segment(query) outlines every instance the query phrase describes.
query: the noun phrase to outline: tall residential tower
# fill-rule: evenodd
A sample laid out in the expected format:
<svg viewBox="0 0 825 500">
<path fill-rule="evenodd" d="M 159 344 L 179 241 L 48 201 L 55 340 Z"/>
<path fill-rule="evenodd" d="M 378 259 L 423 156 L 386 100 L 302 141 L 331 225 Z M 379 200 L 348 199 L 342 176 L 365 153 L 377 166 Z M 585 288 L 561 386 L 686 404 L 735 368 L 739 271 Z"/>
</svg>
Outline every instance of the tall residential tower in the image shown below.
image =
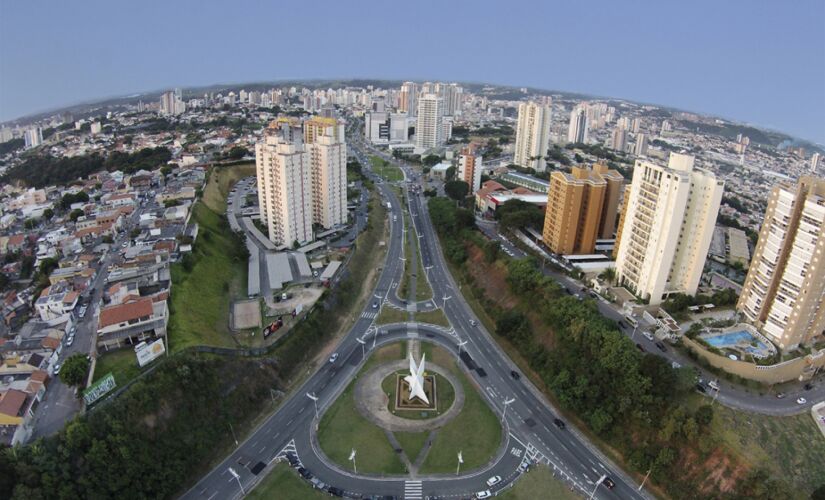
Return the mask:
<svg viewBox="0 0 825 500">
<path fill-rule="evenodd" d="M 546 162 L 545 158 L 547 154 L 550 134 L 551 108 L 550 103 L 542 104 L 534 102 L 528 102 L 519 104 L 518 123 L 517 127 L 515 147 L 514 163 L 523 167 L 532 168 L 538 172 L 546 171 Z"/>
</svg>

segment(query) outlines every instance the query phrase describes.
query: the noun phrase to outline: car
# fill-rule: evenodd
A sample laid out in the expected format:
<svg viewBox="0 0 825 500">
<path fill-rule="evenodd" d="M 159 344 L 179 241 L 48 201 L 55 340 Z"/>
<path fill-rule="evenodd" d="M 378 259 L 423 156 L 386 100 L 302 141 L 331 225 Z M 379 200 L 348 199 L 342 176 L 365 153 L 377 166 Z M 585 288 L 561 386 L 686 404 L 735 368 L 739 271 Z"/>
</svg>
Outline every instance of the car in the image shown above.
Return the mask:
<svg viewBox="0 0 825 500">
<path fill-rule="evenodd" d="M 297 470 L 302 477 L 307 480 L 311 480 L 314 476 L 313 475 L 310 471 L 303 467 L 299 467 Z"/>
<path fill-rule="evenodd" d="M 655 338 L 652 333 L 645 331 L 644 333 L 643 331 L 643 336 L 652 342 L 654 339 Z"/>
<path fill-rule="evenodd" d="M 372 305 L 373 309 L 377 309 L 378 307 L 378 302 L 376 301 L 374 301 Z"/>
<path fill-rule="evenodd" d="M 706 393 L 707 391 L 706 387 L 701 383 L 697 383 L 695 386 L 696 390 L 701 393 Z"/>
<path fill-rule="evenodd" d="M 497 475 L 490 477 L 486 482 L 487 486 L 492 486 L 500 482 L 501 481 L 501 477 Z"/>
<path fill-rule="evenodd" d="M 471 319 L 469 322 L 471 326 L 476 326 L 477 322 L 476 321 Z"/>
<path fill-rule="evenodd" d="M 70 329 L 69 334 L 70 336 L 75 334 L 77 329 L 76 326 L 72 326 Z"/>
<path fill-rule="evenodd" d="M 530 466 L 529 462 L 525 460 L 520 463 L 518 467 L 518 471 L 521 473 L 527 472 L 529 470 L 529 466 Z"/>
<path fill-rule="evenodd" d="M 607 488 L 612 490 L 615 486 L 615 482 L 609 477 L 605 476 L 606 477 L 602 480 L 602 484 L 604 484 Z"/>
<path fill-rule="evenodd" d="M 646 352 L 646 351 L 642 345 L 638 343 L 635 344 L 638 350 L 642 352 Z"/>
<path fill-rule="evenodd" d="M 487 376 L 487 374 L 485 370 L 482 368 L 480 367 L 476 370 L 480 378 L 481 376 L 482 378 Z"/>
<path fill-rule="evenodd" d="M 659 341 L 655 343 L 656 347 L 662 352 L 666 352 L 667 350 L 667 349 L 663 343 Z"/>
<path fill-rule="evenodd" d="M 796 403 L 800 405 L 803 405 L 807 403 L 807 400 L 803 397 L 799 397 L 798 399 L 797 397 Z"/>
<path fill-rule="evenodd" d="M 618 325 L 622 328 L 627 328 L 627 326 L 624 322 L 620 320 L 618 323 Z"/>
<path fill-rule="evenodd" d="M 60 365 L 59 363 L 54 366 L 54 370 L 53 371 L 54 375 L 58 375 L 60 371 L 61 367 L 61 363 Z"/>
<path fill-rule="evenodd" d="M 339 356 L 339 353 L 336 352 L 332 354 L 329 359 L 329 363 L 335 363 Z"/>
<path fill-rule="evenodd" d="M 336 487 L 330 486 L 328 489 L 328 491 L 331 495 L 339 497 L 343 497 L 344 493 L 342 489 Z"/>
<path fill-rule="evenodd" d="M 566 426 L 565 422 L 558 418 L 554 418 L 553 422 L 556 427 L 562 430 L 563 430 L 567 427 Z"/>
<path fill-rule="evenodd" d="M 484 499 L 489 498 L 492 496 L 490 491 L 488 490 L 484 490 L 476 493 L 476 495 L 475 495 L 477 499 Z"/>
<path fill-rule="evenodd" d="M 785 394 L 781 392 L 776 394 L 776 398 L 781 399 L 783 399 L 785 396 Z"/>
<path fill-rule="evenodd" d="M 511 377 L 515 380 L 520 380 L 521 376 L 517 371 L 513 370 L 511 370 L 510 373 Z"/>
<path fill-rule="evenodd" d="M 67 339 L 67 343 L 66 344 L 67 346 L 71 346 L 73 344 L 74 340 L 74 335 L 69 335 Z"/>
<path fill-rule="evenodd" d="M 804 390 L 812 390 L 814 386 L 810 383 L 807 383 L 803 386 Z"/>
</svg>

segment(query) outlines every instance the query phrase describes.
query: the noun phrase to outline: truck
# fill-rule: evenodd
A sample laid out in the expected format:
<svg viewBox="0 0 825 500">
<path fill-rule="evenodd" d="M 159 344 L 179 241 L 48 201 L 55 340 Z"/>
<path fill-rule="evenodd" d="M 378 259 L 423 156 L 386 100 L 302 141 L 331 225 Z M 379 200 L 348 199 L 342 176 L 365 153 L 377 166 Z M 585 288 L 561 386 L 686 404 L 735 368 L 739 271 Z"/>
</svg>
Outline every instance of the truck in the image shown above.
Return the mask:
<svg viewBox="0 0 825 500">
<path fill-rule="evenodd" d="M 283 326 L 283 321 L 280 317 L 277 321 L 271 323 L 271 324 L 264 328 L 263 333 L 264 338 L 266 338 L 270 335 L 274 333 L 278 330 Z"/>
</svg>

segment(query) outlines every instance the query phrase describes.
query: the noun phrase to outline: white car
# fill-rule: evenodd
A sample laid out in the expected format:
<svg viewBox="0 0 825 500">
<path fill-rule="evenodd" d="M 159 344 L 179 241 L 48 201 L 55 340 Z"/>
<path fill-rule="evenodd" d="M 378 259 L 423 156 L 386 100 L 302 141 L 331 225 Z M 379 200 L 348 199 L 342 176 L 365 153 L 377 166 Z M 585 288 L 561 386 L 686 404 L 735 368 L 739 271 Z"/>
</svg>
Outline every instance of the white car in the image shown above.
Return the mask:
<svg viewBox="0 0 825 500">
<path fill-rule="evenodd" d="M 650 341 L 654 341 L 654 336 L 650 332 L 644 331 L 646 332 L 643 332 L 644 337 L 648 339 Z"/>
<path fill-rule="evenodd" d="M 501 477 L 497 475 L 490 477 L 486 482 L 487 486 L 493 486 L 501 481 Z"/>
<path fill-rule="evenodd" d="M 329 363 L 335 363 L 339 356 L 340 355 L 336 352 L 331 355 L 329 359 Z"/>
<path fill-rule="evenodd" d="M 66 345 L 69 346 L 70 346 L 73 344 L 74 340 L 74 335 L 69 335 L 67 341 Z"/>
<path fill-rule="evenodd" d="M 480 499 L 484 499 L 489 498 L 492 496 L 490 491 L 488 490 L 483 490 L 485 491 L 480 491 L 476 493 L 476 498 Z"/>
<path fill-rule="evenodd" d="M 803 397 L 799 397 L 796 401 L 798 405 L 803 405 L 807 403 L 807 400 Z"/>
<path fill-rule="evenodd" d="M 54 375 L 58 375 L 60 371 L 61 367 L 61 364 L 56 364 L 53 371 Z"/>
</svg>

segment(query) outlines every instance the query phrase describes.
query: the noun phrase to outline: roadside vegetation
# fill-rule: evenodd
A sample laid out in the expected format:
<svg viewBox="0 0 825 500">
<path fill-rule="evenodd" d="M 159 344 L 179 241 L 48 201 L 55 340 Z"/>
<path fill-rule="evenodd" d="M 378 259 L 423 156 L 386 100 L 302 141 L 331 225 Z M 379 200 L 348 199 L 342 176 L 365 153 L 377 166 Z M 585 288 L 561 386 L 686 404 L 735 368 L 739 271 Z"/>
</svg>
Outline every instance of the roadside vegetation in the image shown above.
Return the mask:
<svg viewBox="0 0 825 500">
<path fill-rule="evenodd" d="M 295 470 L 291 469 L 286 463 L 282 463 L 275 466 L 268 476 L 261 481 L 245 498 L 252 500 L 267 500 L 271 499 L 286 500 L 317 500 L 328 499 L 329 495 L 325 492 L 315 489 L 307 482 L 302 479 Z"/>
<path fill-rule="evenodd" d="M 429 210 L 446 256 L 469 294 L 477 303 L 500 342 L 526 365 L 540 387 L 606 447 L 609 454 L 640 476 L 651 470 L 651 480 L 673 498 L 712 498 L 726 495 L 754 498 L 802 498 L 811 491 L 810 486 L 795 482 L 796 491 L 789 483 L 790 478 L 773 476 L 762 462 L 747 463 L 711 431 L 716 410 L 705 403 L 696 407 L 689 400 L 693 393 L 693 374 L 691 369 L 674 370 L 660 357 L 639 352 L 630 339 L 621 334 L 615 324 L 601 316 L 591 300 L 579 301 L 563 292 L 558 284 L 542 275 L 533 259 L 512 260 L 492 251 L 483 237 L 475 230 L 472 213 L 445 198 L 434 198 L 429 201 Z"/>
<path fill-rule="evenodd" d="M 370 156 L 370 161 L 372 165 L 372 170 L 386 181 L 391 182 L 401 181 L 404 178 L 403 173 L 400 168 L 381 158 L 373 155 L 374 156 Z"/>
<path fill-rule="evenodd" d="M 555 477 L 550 469 L 545 466 L 537 466 L 530 469 L 527 473 L 522 475 L 515 483 L 513 487 L 500 494 L 499 497 L 504 500 L 531 500 L 539 498 L 545 498 L 557 500 L 575 500 L 581 498 L 576 492 L 571 491 L 569 487 L 559 479 Z"/>
</svg>

